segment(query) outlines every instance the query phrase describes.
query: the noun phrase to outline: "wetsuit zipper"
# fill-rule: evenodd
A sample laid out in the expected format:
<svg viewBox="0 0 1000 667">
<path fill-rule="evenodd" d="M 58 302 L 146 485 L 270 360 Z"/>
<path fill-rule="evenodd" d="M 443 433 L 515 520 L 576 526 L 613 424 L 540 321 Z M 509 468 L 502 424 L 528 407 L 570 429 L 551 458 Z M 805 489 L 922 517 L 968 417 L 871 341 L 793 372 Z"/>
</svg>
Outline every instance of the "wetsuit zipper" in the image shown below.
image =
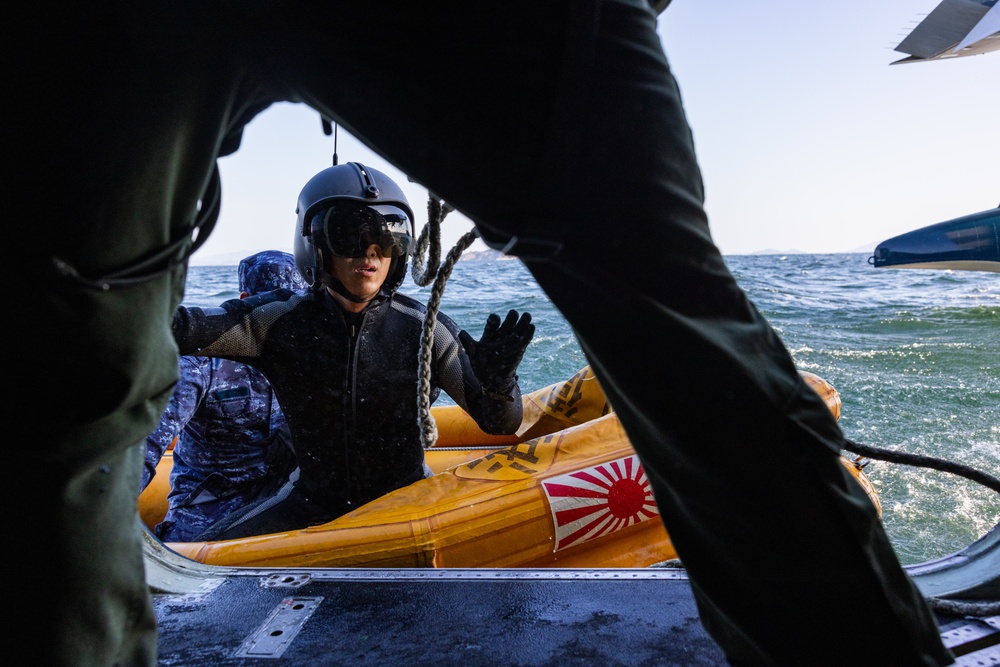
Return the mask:
<svg viewBox="0 0 1000 667">
<path fill-rule="evenodd" d="M 354 510 L 354 497 L 353 478 L 351 464 L 351 442 L 352 436 L 356 431 L 356 417 L 357 413 L 356 396 L 357 360 L 358 356 L 357 351 L 360 331 L 364 325 L 366 313 L 361 313 L 360 320 L 351 317 L 348 327 L 349 333 L 349 352 L 347 368 L 348 372 L 347 385 L 349 393 L 349 409 L 344 421 L 346 427 L 344 435 L 344 464 L 348 511 Z"/>
</svg>

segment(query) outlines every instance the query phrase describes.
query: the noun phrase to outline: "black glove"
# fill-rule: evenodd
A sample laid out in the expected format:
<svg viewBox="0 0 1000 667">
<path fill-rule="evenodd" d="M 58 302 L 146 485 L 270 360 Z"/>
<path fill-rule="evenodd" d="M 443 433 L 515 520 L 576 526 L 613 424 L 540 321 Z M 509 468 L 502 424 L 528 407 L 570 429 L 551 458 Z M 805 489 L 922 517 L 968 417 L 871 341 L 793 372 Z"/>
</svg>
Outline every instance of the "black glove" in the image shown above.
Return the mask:
<svg viewBox="0 0 1000 667">
<path fill-rule="evenodd" d="M 516 371 L 525 351 L 533 336 L 535 327 L 531 322 L 531 314 L 526 312 L 519 319 L 517 311 L 511 309 L 501 325 L 499 315 L 492 313 L 488 318 L 481 339 L 477 342 L 464 330 L 460 331 L 459 338 L 469 357 L 474 372 L 485 392 L 495 398 L 512 401 L 511 390 L 517 380 Z"/>
</svg>

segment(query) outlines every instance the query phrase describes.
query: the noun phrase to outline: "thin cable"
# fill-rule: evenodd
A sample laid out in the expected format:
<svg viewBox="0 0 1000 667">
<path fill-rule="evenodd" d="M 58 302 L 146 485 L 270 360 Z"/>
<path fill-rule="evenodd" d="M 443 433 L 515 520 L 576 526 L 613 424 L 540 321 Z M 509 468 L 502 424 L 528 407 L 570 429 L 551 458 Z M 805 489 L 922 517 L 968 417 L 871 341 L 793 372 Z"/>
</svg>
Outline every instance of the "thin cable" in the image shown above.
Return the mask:
<svg viewBox="0 0 1000 667">
<path fill-rule="evenodd" d="M 58 277 L 71 280 L 80 285 L 96 291 L 108 291 L 112 289 L 129 287 L 146 282 L 166 274 L 186 263 L 190 256 L 202 246 L 213 230 L 219 215 L 221 204 L 221 178 L 217 160 L 199 202 L 199 209 L 189 227 L 184 230 L 179 237 L 143 258 L 100 277 L 91 279 L 83 275 L 69 262 L 63 258 L 55 256 L 50 258 L 52 270 Z"/>
<path fill-rule="evenodd" d="M 929 468 L 958 475 L 981 484 L 1000 493 L 1000 479 L 971 467 L 934 457 L 890 450 L 861 444 L 845 438 L 845 450 L 871 458 L 896 463 Z M 933 610 L 955 616 L 986 617 L 1000 614 L 1000 602 L 960 601 L 934 597 L 926 597 L 928 604 Z"/>
<path fill-rule="evenodd" d="M 934 457 L 894 451 L 861 444 L 846 438 L 844 449 L 853 453 L 862 455 L 873 459 L 884 460 L 890 462 L 929 468 L 958 475 L 979 483 L 995 491 L 1000 493 L 1000 479 L 971 467 Z"/>
</svg>

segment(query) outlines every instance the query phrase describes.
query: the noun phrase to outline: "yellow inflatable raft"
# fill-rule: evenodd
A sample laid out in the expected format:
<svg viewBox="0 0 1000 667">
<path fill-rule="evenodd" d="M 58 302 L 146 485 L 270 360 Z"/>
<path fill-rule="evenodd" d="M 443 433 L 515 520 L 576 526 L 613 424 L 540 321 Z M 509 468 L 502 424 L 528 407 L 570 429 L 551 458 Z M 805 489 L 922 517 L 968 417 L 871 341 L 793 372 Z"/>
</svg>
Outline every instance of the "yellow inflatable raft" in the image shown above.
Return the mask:
<svg viewBox="0 0 1000 667">
<path fill-rule="evenodd" d="M 169 548 L 196 561 L 217 565 L 267 567 L 465 568 L 542 567 L 590 568 L 645 567 L 678 557 L 661 522 L 644 470 L 589 366 L 567 380 L 524 396 L 524 419 L 517 435 L 497 437 L 483 433 L 457 405 L 432 408 L 440 438 L 427 453 L 427 463 L 438 474 L 389 494 L 329 523 L 299 530 L 217 542 L 167 543 Z M 166 456 L 154 478 L 161 486 L 150 485 L 140 497 L 140 511 L 147 525 L 153 526 L 165 512 L 165 478 L 169 477 L 170 462 Z M 838 419 L 841 399 L 833 387 L 814 374 L 802 373 L 807 382 L 821 395 Z M 843 463 L 864 487 L 877 508 L 879 498 L 858 464 L 842 458 Z"/>
</svg>

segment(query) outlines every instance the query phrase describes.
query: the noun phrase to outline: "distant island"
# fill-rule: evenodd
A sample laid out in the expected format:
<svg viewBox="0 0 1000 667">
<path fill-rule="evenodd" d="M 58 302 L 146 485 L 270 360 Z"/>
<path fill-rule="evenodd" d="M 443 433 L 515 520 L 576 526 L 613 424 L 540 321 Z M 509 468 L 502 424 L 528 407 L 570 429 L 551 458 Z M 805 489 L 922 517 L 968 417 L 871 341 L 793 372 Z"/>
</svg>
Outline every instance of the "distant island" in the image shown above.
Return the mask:
<svg viewBox="0 0 1000 667">
<path fill-rule="evenodd" d="M 752 252 L 745 254 L 752 255 L 777 255 L 800 254 L 808 254 L 804 251 L 793 249 L 789 250 L 765 249 Z"/>
<path fill-rule="evenodd" d="M 849 250 L 821 252 L 813 252 L 794 249 L 785 250 L 767 249 L 744 253 L 723 253 L 726 254 L 767 255 L 819 254 L 849 254 L 872 253 L 879 243 L 873 243 Z"/>
<path fill-rule="evenodd" d="M 516 259 L 516 257 L 510 255 L 506 255 L 497 250 L 487 248 L 486 250 L 470 251 L 465 251 L 458 261 L 492 261 L 496 260 L 503 261 Z"/>
<path fill-rule="evenodd" d="M 202 257 L 196 253 L 190 260 L 190 266 L 221 266 L 238 265 L 240 260 L 255 251 L 248 251 L 220 254 Z M 737 255 L 782 255 L 805 254 L 840 254 L 871 253 L 878 243 L 875 243 L 852 250 L 824 253 L 815 253 L 794 249 L 787 250 L 767 249 L 744 253 L 723 253 Z M 487 248 L 483 250 L 466 250 L 460 258 L 458 262 L 471 261 L 478 262 L 515 260 L 516 256 L 506 255 L 497 250 Z"/>
</svg>

